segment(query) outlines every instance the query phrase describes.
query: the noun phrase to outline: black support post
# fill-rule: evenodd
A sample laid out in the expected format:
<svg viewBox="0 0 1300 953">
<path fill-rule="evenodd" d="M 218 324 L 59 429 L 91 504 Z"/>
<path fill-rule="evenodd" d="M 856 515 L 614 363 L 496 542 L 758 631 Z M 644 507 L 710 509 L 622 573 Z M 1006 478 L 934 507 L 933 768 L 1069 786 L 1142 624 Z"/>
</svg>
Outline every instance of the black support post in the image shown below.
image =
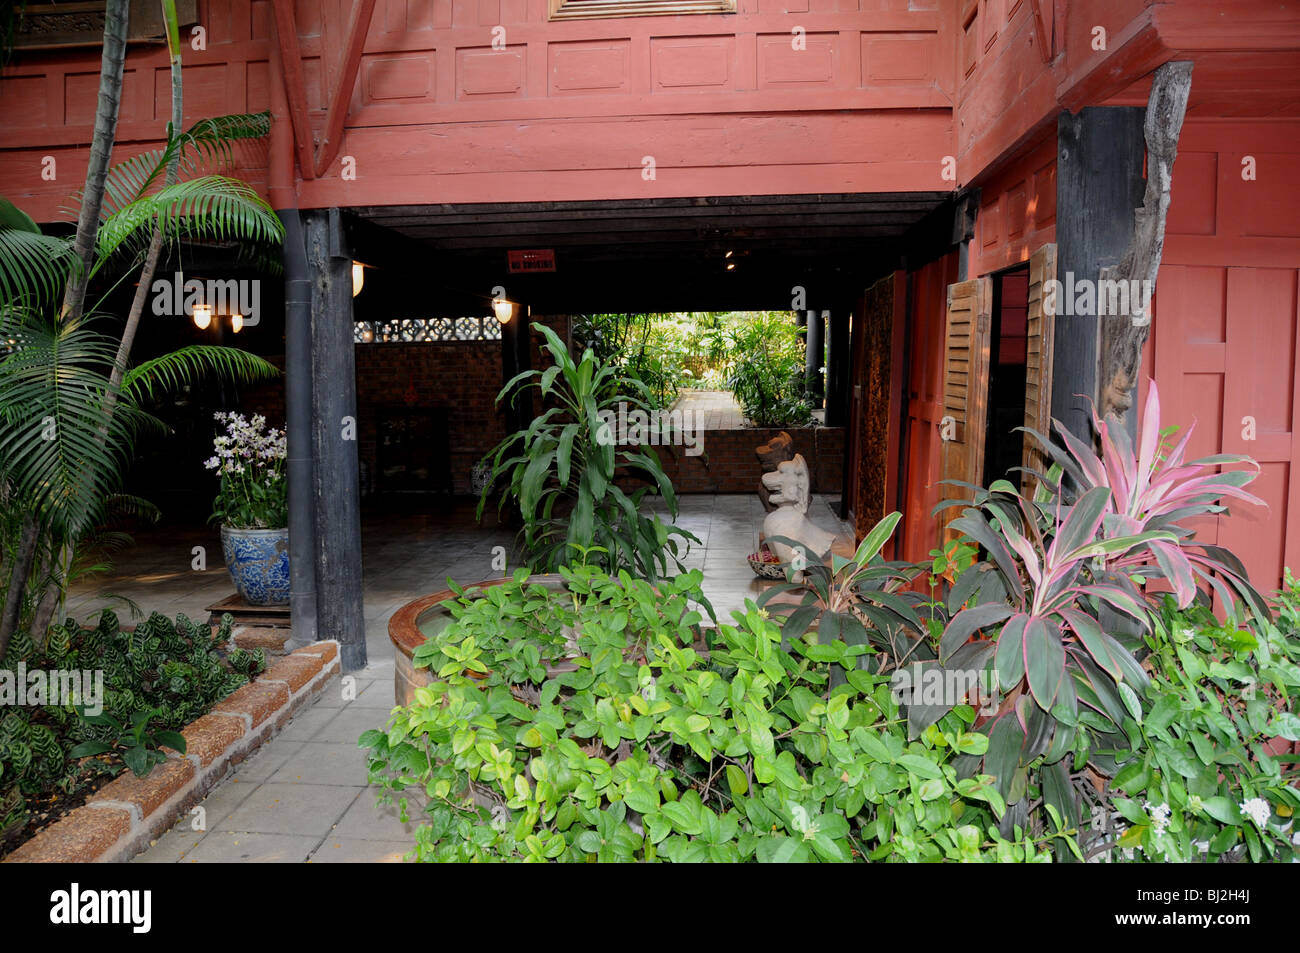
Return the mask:
<svg viewBox="0 0 1300 953">
<path fill-rule="evenodd" d="M 1057 212 L 1057 280 L 1062 281 L 1065 299 L 1071 295 L 1071 280 L 1097 282 L 1102 267 L 1120 262 L 1133 236 L 1134 207 L 1140 205 L 1143 191 L 1144 111 L 1141 107 L 1088 107 L 1073 115 L 1064 112 L 1058 119 Z M 1095 314 L 1070 314 L 1066 300 L 1060 300 L 1056 307 L 1052 399 L 1052 414 L 1073 433 L 1090 441 L 1092 433 L 1090 399 L 1096 400 L 1100 318 Z"/>
<path fill-rule="evenodd" d="M 290 608 L 292 649 L 317 640 L 315 566 L 315 500 L 313 483 L 311 285 L 300 215 L 296 208 L 277 212 L 284 226 L 283 262 L 285 281 L 285 371 L 288 507 L 291 585 Z"/>
<path fill-rule="evenodd" d="M 515 304 L 510 320 L 502 326 L 502 378 L 503 386 L 518 374 L 531 369 L 531 330 L 528 325 L 529 316 L 527 307 Z M 528 426 L 533 417 L 532 389 L 521 392 L 517 391 L 506 400 L 505 407 L 505 423 L 508 434 L 512 434 Z"/>
<path fill-rule="evenodd" d="M 848 415 L 848 404 L 850 361 L 850 313 L 846 308 L 828 313 L 828 346 L 825 416 L 826 426 L 845 426 Z"/>
<path fill-rule="evenodd" d="M 311 280 L 311 325 L 313 382 L 312 427 L 315 462 L 316 566 L 316 615 L 318 638 L 334 638 L 340 641 L 342 669 L 349 671 L 365 667 L 366 657 L 362 579 L 353 315 L 352 310 L 351 261 L 338 208 L 304 213 L 308 264 Z"/>
<path fill-rule="evenodd" d="M 826 311 L 808 311 L 806 321 L 807 331 L 805 357 L 805 373 L 806 385 L 814 408 L 822 406 L 825 391 L 822 370 L 824 359 L 825 343 L 824 328 L 826 319 L 830 313 Z"/>
</svg>

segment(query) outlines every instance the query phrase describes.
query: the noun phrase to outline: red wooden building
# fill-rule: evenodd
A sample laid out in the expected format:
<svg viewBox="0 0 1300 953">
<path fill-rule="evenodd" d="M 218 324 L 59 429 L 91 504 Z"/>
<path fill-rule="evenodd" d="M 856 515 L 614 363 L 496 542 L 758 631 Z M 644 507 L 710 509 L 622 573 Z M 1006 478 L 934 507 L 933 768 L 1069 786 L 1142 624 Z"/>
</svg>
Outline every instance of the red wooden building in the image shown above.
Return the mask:
<svg viewBox="0 0 1300 953">
<path fill-rule="evenodd" d="M 273 119 L 270 147 L 238 173 L 262 190 L 288 223 L 285 318 L 269 317 L 265 334 L 284 335 L 290 427 L 298 430 L 317 505 L 298 499 L 295 551 L 315 525 L 318 578 L 296 581 L 295 616 L 336 632 L 363 655 L 356 527 L 357 450 L 321 423 L 356 413 L 352 298 L 312 292 L 322 274 L 345 278 L 354 259 L 371 264 L 355 318 L 379 319 L 419 301 L 428 315 L 468 313 L 501 288 L 537 315 L 606 310 L 754 308 L 829 310 L 832 353 L 853 355 L 827 406 L 848 425 L 844 494 L 860 525 L 902 508 L 901 556 L 922 558 L 939 536 L 931 511 L 944 475 L 982 480 L 1024 453 L 1008 427 L 1051 414 L 1086 432 L 1084 395 L 1098 396 L 1098 319 L 1044 314 L 1043 289 L 1052 278 L 1092 279 L 1124 255 L 1145 183 L 1143 119 L 1154 72 L 1166 62 L 1192 63 L 1191 93 L 1179 140 L 1154 316 L 1142 368 L 1160 385 L 1167 423 L 1198 423 L 1195 450 L 1248 453 L 1260 461 L 1267 511 L 1242 511 L 1201 531 L 1238 551 L 1261 589 L 1278 585 L 1284 565 L 1300 566 L 1300 380 L 1296 367 L 1300 209 L 1300 9 L 1278 0 L 275 0 L 198 0 L 187 5 L 191 44 L 183 56 L 187 119 L 269 109 Z M 40 221 L 52 221 L 83 177 L 95 106 L 100 51 L 75 39 L 28 39 L 0 77 L 0 176 L 5 194 Z M 157 144 L 169 110 L 168 59 L 144 19 L 129 54 L 115 159 Z M 555 272 L 510 273 L 508 251 L 554 249 Z M 941 439 L 943 417 L 956 422 L 955 440 Z"/>
</svg>

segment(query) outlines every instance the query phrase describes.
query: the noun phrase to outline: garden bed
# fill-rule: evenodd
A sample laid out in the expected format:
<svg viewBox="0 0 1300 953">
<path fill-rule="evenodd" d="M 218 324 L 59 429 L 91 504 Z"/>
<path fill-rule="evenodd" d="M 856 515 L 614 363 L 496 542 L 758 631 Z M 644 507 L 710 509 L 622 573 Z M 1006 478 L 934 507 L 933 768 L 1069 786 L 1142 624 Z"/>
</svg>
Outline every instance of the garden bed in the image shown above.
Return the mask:
<svg viewBox="0 0 1300 953">
<path fill-rule="evenodd" d="M 297 711 L 316 700 L 340 670 L 337 641 L 325 641 L 306 646 L 276 661 L 260 676 L 232 693 L 182 731 L 188 745 L 185 756 L 169 750 L 167 760 L 142 779 L 126 773 L 89 795 L 83 804 L 32 837 L 3 859 L 5 863 L 40 862 L 115 862 L 128 860 L 163 832 L 230 774 L 233 769 L 280 730 Z"/>
</svg>

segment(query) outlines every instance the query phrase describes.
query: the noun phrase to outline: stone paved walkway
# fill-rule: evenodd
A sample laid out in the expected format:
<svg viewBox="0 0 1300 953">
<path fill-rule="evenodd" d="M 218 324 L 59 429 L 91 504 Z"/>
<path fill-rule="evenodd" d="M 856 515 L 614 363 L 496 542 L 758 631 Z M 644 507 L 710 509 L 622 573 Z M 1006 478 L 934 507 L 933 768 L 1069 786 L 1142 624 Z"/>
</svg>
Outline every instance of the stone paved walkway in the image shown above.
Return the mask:
<svg viewBox="0 0 1300 953">
<path fill-rule="evenodd" d="M 367 729 L 384 727 L 393 702 L 393 662 L 386 621 L 398 607 L 421 595 L 444 588 L 447 575 L 463 583 L 491 577 L 492 547 L 512 542 L 508 530 L 479 528 L 472 519 L 472 504 L 461 501 L 438 513 L 373 516 L 363 521 L 364 611 L 369 665 L 334 684 L 316 704 L 301 713 L 203 801 L 203 830 L 194 830 L 198 815 L 186 817 L 137 858 L 137 862 L 341 862 L 396 861 L 412 847 L 416 823 L 401 823 L 395 807 L 376 808 L 376 792 L 367 786 L 363 754 L 356 740 Z M 113 593 L 133 599 L 143 609 L 206 618 L 205 607 L 231 592 L 214 530 L 170 531 L 138 535 L 136 545 L 118 558 L 115 573 L 76 588 L 70 601 L 70 613 L 84 620 Z M 744 560 L 757 547 L 764 511 L 755 495 L 683 496 L 678 524 L 702 540 L 686 559 L 687 567 L 704 569 L 706 591 L 721 621 L 764 589 Z M 820 495 L 811 505 L 809 517 L 828 530 L 844 530 Z M 194 545 L 207 546 L 208 569 L 190 569 Z"/>
<path fill-rule="evenodd" d="M 679 396 L 672 406 L 671 410 L 689 411 L 694 415 L 695 427 L 706 430 L 732 430 L 745 428 L 744 413 L 730 391 L 713 391 L 684 389 L 679 392 Z"/>
</svg>

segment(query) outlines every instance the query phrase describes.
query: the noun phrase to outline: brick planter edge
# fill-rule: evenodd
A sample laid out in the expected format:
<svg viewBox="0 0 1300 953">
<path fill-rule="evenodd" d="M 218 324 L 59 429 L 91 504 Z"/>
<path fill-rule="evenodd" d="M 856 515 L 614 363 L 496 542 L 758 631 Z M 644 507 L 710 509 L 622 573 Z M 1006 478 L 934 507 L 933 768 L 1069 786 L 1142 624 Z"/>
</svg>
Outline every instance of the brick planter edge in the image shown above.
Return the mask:
<svg viewBox="0 0 1300 953">
<path fill-rule="evenodd" d="M 340 672 L 337 640 L 315 642 L 274 661 L 263 674 L 226 697 L 211 710 L 183 730 L 187 743 L 186 755 L 168 750 L 169 759 L 142 780 L 127 772 L 96 792 L 87 802 L 13 851 L 3 862 L 119 862 L 128 861 L 169 828 L 231 773 L 233 769 L 277 733 L 293 715 L 316 699 Z"/>
</svg>

